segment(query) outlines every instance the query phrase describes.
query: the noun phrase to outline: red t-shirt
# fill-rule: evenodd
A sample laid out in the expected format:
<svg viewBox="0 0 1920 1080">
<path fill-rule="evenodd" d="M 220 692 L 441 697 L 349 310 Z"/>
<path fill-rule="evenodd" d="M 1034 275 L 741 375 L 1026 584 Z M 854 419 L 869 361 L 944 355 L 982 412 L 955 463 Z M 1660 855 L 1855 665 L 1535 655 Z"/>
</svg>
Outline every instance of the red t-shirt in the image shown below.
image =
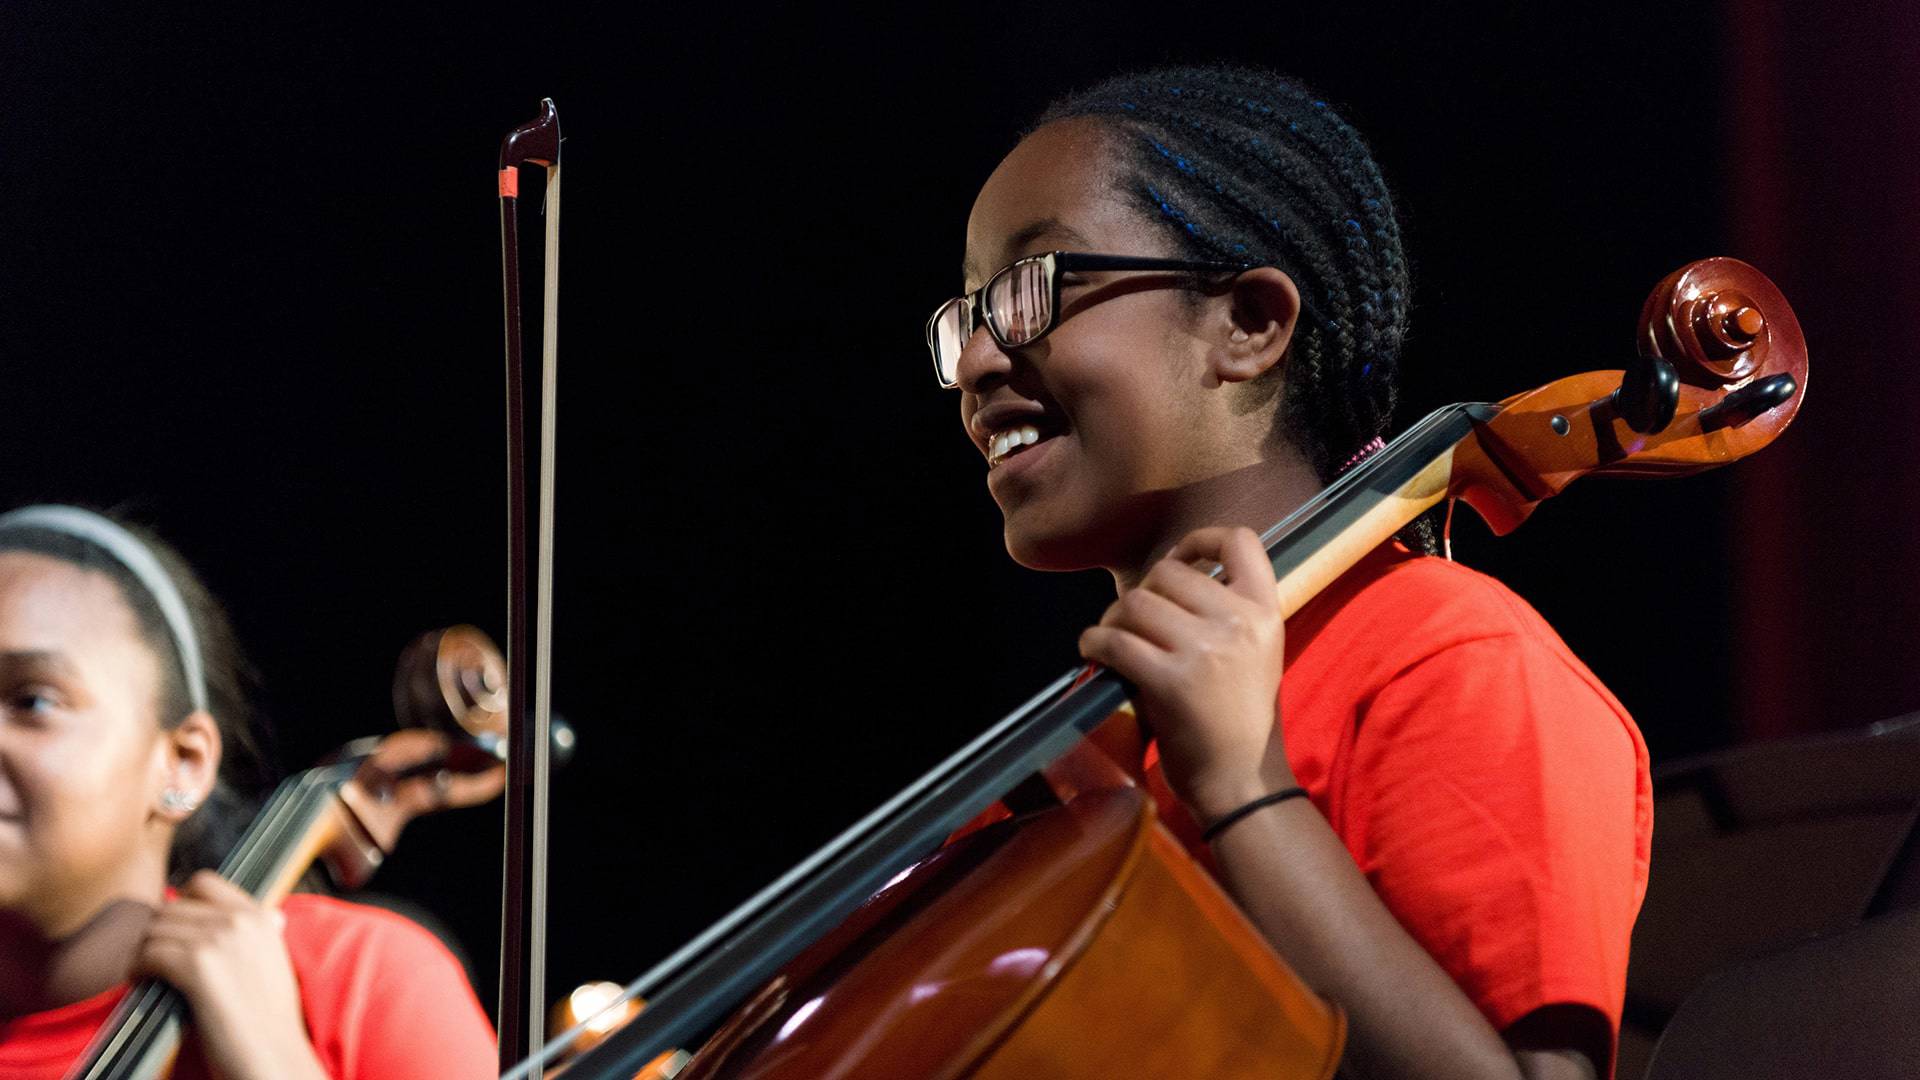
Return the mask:
<svg viewBox="0 0 1920 1080">
<path fill-rule="evenodd" d="M 315 895 L 296 894 L 284 902 L 286 944 L 298 982 L 309 1037 L 319 1061 L 334 1080 L 414 1080 L 427 1075 L 455 1080 L 497 1077 L 498 1067 L 493 1031 L 457 961 L 435 937 L 415 923 L 389 911 Z M 91 1038 L 127 991 L 125 985 L 65 1007 L 0 1021 L 0 1076 L 8 1080 L 60 1080 L 83 1053 Z M 210 1074 L 190 1036 L 173 1075 L 176 1080 L 202 1080 Z"/>
<path fill-rule="evenodd" d="M 1500 1031 L 1542 1005 L 1587 1005 L 1604 1016 L 1616 1039 L 1624 994 L 1630 931 L 1646 888 L 1653 809 L 1646 748 L 1629 714 L 1530 607 L 1497 581 L 1463 566 L 1389 544 L 1373 552 L 1288 621 L 1279 712 L 1288 758 L 1299 781 L 1390 911 Z M 1197 857 L 1210 862 L 1196 823 L 1166 785 L 1151 747 L 1147 781 L 1165 822 Z"/>
</svg>

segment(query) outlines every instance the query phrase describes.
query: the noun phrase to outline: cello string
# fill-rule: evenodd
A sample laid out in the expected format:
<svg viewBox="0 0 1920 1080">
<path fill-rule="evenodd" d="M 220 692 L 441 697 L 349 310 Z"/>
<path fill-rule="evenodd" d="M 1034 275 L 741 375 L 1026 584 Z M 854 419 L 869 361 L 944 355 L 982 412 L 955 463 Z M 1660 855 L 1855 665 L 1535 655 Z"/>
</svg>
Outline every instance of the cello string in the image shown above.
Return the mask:
<svg viewBox="0 0 1920 1080">
<path fill-rule="evenodd" d="M 257 834 L 251 829 L 229 860 L 233 864 L 230 873 L 223 865 L 223 876 L 256 897 L 267 884 L 276 856 L 285 845 L 285 837 L 303 830 L 314 814 L 321 799 L 331 793 L 319 769 L 303 771 L 286 784 L 290 789 L 285 800 L 278 800 L 271 815 L 261 822 Z"/>
<path fill-rule="evenodd" d="M 1061 676 L 1031 699 L 786 872 L 781 877 L 745 901 L 685 945 L 638 976 L 600 1011 L 607 1012 L 636 998 L 649 996 L 658 984 L 668 981 L 744 924 L 898 812 L 900 808 L 953 773 L 1041 705 L 1068 688 L 1084 668 L 1074 668 Z M 542 1054 L 530 1057 L 502 1076 L 501 1080 L 519 1080 L 571 1045 L 586 1028 L 592 1016 L 549 1042 Z"/>
<path fill-rule="evenodd" d="M 284 856 L 289 839 L 304 832 L 331 793 L 342 767 L 309 769 L 282 783 L 269 798 L 268 803 L 222 863 L 220 874 L 258 899 L 277 861 L 276 852 Z M 115 1033 L 82 1077 L 120 1077 L 149 1057 L 157 1045 L 177 1032 L 172 1026 L 184 1022 L 185 1004 L 177 990 L 157 980 L 145 979 L 129 999 L 131 1006 L 111 1028 Z"/>
<path fill-rule="evenodd" d="M 1276 547 L 1320 513 L 1353 495 L 1355 489 L 1368 486 L 1376 475 L 1387 470 L 1424 441 L 1427 436 L 1460 410 L 1475 407 L 1469 403 L 1458 403 L 1439 408 L 1428 414 L 1379 450 L 1348 469 L 1281 520 L 1258 535 L 1260 543 L 1272 559 Z M 1215 563 L 1208 572 L 1209 577 L 1219 577 L 1225 569 L 1223 564 Z M 1276 561 L 1276 573 L 1281 569 Z"/>
<path fill-rule="evenodd" d="M 168 1022 L 179 1016 L 184 1002 L 172 987 L 155 979 L 143 979 L 128 998 L 126 1011 L 102 1030 L 112 1032 L 104 1046 L 87 1060 L 86 1068 L 74 1075 L 87 1078 L 117 1076 L 139 1062 L 165 1033 Z M 268 834 L 278 835 L 287 806 L 303 786 L 304 773 L 278 785 L 265 807 L 222 863 L 220 874 L 244 888 L 248 887 L 236 878 L 257 858 L 256 853 Z"/>
<path fill-rule="evenodd" d="M 1434 410 L 1378 451 L 1341 475 L 1259 536 L 1264 547 L 1270 549 L 1313 515 L 1336 501 L 1348 497 L 1352 489 L 1365 486 L 1374 476 L 1417 446 L 1428 433 L 1460 410 L 1471 407 L 1466 403 L 1455 403 Z"/>
<path fill-rule="evenodd" d="M 307 778 L 304 773 L 288 780 L 270 803 L 268 809 L 247 832 L 222 864 L 221 873 L 235 884 L 251 894 L 257 886 L 254 880 L 258 873 L 256 868 L 260 858 L 259 852 L 269 837 L 277 837 L 283 828 L 282 823 L 301 799 Z"/>
</svg>

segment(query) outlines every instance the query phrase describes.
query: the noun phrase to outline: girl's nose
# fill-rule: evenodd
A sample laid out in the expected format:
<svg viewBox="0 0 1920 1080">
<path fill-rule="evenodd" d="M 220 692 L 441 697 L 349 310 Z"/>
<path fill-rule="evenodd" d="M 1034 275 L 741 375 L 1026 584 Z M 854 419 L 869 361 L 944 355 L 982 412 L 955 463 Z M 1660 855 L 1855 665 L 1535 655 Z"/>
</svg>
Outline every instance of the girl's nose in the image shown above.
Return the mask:
<svg viewBox="0 0 1920 1080">
<path fill-rule="evenodd" d="M 997 384 L 1011 374 L 1012 360 L 1000 347 L 983 322 L 974 328 L 964 345 L 956 367 L 957 387 L 966 392 L 976 394 Z"/>
</svg>

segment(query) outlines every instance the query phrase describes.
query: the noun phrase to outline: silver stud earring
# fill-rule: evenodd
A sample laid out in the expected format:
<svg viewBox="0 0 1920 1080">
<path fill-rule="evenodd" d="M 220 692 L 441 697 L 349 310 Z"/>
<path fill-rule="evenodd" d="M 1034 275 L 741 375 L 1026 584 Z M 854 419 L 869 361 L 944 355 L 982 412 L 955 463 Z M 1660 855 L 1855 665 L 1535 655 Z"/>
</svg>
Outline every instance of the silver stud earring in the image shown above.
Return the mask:
<svg viewBox="0 0 1920 1080">
<path fill-rule="evenodd" d="M 161 793 L 160 800 L 161 809 L 169 813 L 189 813 L 198 806 L 198 800 L 188 792 L 174 788 L 167 788 Z"/>
</svg>

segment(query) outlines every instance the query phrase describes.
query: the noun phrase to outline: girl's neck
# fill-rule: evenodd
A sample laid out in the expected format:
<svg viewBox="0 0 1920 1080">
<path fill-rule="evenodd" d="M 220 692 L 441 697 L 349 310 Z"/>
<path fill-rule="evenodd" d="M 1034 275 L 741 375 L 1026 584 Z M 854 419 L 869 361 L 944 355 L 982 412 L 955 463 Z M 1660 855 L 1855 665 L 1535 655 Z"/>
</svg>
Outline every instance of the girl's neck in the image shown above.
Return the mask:
<svg viewBox="0 0 1920 1080">
<path fill-rule="evenodd" d="M 1117 593 L 1124 594 L 1139 583 L 1147 571 L 1193 530 L 1208 526 L 1245 526 L 1261 534 L 1320 491 L 1324 485 L 1304 458 L 1289 447 L 1264 459 L 1164 494 L 1153 513 L 1161 524 L 1144 549 L 1144 556 L 1109 569 L 1115 580 Z"/>
<path fill-rule="evenodd" d="M 158 885 L 148 895 L 132 896 L 125 893 L 108 899 L 69 932 L 50 932 L 44 923 L 20 911 L 0 911 L 0 1019 L 56 1008 L 93 997 L 129 979 L 137 953 L 165 890 Z"/>
</svg>

